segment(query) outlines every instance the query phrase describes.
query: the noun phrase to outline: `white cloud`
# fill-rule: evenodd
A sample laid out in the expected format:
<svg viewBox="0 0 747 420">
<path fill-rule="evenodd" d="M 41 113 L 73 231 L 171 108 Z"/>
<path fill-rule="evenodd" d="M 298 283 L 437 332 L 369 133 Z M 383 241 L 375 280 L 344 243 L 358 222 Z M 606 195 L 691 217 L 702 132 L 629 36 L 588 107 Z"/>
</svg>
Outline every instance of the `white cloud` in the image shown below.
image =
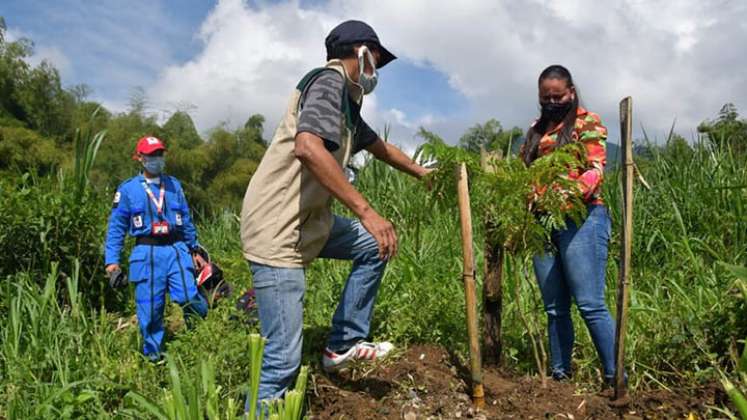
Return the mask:
<svg viewBox="0 0 747 420">
<path fill-rule="evenodd" d="M 203 52 L 185 64 L 167 67 L 160 75 L 157 82 L 147 90 L 151 100 L 165 107 L 177 103 L 192 103 L 196 108 L 191 112 L 199 129 L 204 130 L 223 122 L 233 126 L 241 124 L 253 113 L 262 113 L 266 118 L 267 135 L 271 133 L 285 110 L 290 95 L 295 85 L 305 72 L 324 63 L 323 41 L 327 33 L 342 19 L 323 10 L 302 10 L 293 2 L 266 6 L 260 9 L 253 9 L 240 0 L 225 0 L 220 2 L 203 24 L 199 36 L 204 45 Z M 434 119 L 430 114 L 412 120 L 399 109 L 379 107 L 375 93 L 364 99 L 363 115 L 372 127 L 381 131 L 387 125 L 399 143 L 413 143 L 413 134 L 420 125 L 429 125 Z"/>
<path fill-rule="evenodd" d="M 679 130 L 686 133 L 704 119 L 715 114 L 723 103 L 732 102 L 747 113 L 747 79 L 742 76 L 747 59 L 743 51 L 747 38 L 747 5 L 741 0 L 710 1 L 620 0 L 606 2 L 535 0 L 526 2 L 402 0 L 334 0 L 312 9 L 301 9 L 297 1 L 251 7 L 240 0 L 221 0 L 202 25 L 199 36 L 204 45 L 202 52 L 187 63 L 166 67 L 148 93 L 166 103 L 191 103 L 197 106 L 193 114 L 201 130 L 226 120 L 238 126 L 252 113 L 264 113 L 270 133 L 283 112 L 292 87 L 305 71 L 324 62 L 323 39 L 331 28 L 343 19 L 356 18 L 368 21 L 377 30 L 383 42 L 400 57 L 416 63 L 425 63 L 446 74 L 450 85 L 466 97 L 473 112 L 470 119 L 405 115 L 395 104 L 379 104 L 374 95 L 366 99 L 364 115 L 377 129 L 390 122 L 393 134 L 411 143 L 414 130 L 421 124 L 455 134 L 474 123 L 495 117 L 506 126 L 526 126 L 536 113 L 536 77 L 544 66 L 560 62 L 571 69 L 587 106 L 600 113 L 615 134 L 617 124 L 617 102 L 624 96 L 634 96 L 636 126 L 644 124 L 648 132 L 663 136 L 676 116 Z"/>
<path fill-rule="evenodd" d="M 241 124 L 253 113 L 262 113 L 267 117 L 268 125 L 275 125 L 283 112 L 292 89 L 301 76 L 324 59 L 319 44 L 327 30 L 329 18 L 322 13 L 301 10 L 292 3 L 269 6 L 260 10 L 249 9 L 241 0 L 227 0 L 220 2 L 203 24 L 199 34 L 205 48 L 198 56 L 183 65 L 172 66 L 163 71 L 158 80 L 149 90 L 150 96 L 164 102 L 190 102 L 198 108 L 193 112 L 197 125 L 202 129 L 209 128 L 219 122 L 227 121 L 231 124 Z"/>
<path fill-rule="evenodd" d="M 747 31 L 737 23 L 747 19 L 747 6 L 742 2 L 660 1 L 633 1 L 588 2 L 584 0 L 516 2 L 473 1 L 460 3 L 458 11 L 452 2 L 413 1 L 381 0 L 352 4 L 340 0 L 337 6 L 348 11 L 357 10 L 382 32 L 384 39 L 393 44 L 392 48 L 405 56 L 428 61 L 450 76 L 453 85 L 469 98 L 476 113 L 476 122 L 493 115 L 506 124 L 524 126 L 536 112 L 536 76 L 547 64 L 562 63 L 572 70 L 587 105 L 603 115 L 612 129 L 616 125 L 617 103 L 622 96 L 633 95 L 639 124 L 645 123 L 651 132 L 665 132 L 674 117 L 678 116 L 679 128 L 688 130 L 703 119 L 715 113 L 724 102 L 731 101 L 747 110 L 747 81 L 737 63 L 746 64 L 740 46 L 747 44 Z M 428 10 L 425 17 L 416 10 Z"/>
</svg>

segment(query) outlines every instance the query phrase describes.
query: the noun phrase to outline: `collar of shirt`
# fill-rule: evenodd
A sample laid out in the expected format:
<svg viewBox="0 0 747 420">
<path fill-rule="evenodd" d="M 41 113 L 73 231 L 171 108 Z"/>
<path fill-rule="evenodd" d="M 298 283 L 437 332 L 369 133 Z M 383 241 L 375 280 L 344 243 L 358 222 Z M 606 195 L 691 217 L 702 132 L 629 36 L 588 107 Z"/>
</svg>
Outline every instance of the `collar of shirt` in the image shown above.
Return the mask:
<svg viewBox="0 0 747 420">
<path fill-rule="evenodd" d="M 588 112 L 586 109 L 579 105 L 577 109 L 577 113 L 576 117 L 577 119 L 587 114 Z M 550 135 L 554 134 L 558 132 L 563 128 L 564 124 L 562 121 L 561 123 L 557 125 L 554 129 L 546 133 L 545 135 Z"/>
<path fill-rule="evenodd" d="M 151 184 L 160 185 L 161 180 L 160 176 L 152 178 L 146 177 L 144 173 L 142 171 L 140 174 L 141 181 L 145 181 L 147 184 Z"/>
</svg>

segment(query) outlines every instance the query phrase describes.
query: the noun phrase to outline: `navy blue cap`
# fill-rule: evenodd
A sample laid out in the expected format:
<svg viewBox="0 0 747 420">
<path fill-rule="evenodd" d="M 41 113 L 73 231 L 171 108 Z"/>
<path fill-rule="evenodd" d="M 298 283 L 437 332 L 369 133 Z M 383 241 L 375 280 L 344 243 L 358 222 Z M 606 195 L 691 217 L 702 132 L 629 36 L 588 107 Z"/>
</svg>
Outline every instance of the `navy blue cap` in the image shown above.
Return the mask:
<svg viewBox="0 0 747 420">
<path fill-rule="evenodd" d="M 348 20 L 335 27 L 329 34 L 325 40 L 325 44 L 328 55 L 339 47 L 351 44 L 365 43 L 375 45 L 381 55 L 377 63 L 377 68 L 381 68 L 396 58 L 392 53 L 382 46 L 376 33 L 371 26 L 361 21 L 353 20 Z"/>
</svg>

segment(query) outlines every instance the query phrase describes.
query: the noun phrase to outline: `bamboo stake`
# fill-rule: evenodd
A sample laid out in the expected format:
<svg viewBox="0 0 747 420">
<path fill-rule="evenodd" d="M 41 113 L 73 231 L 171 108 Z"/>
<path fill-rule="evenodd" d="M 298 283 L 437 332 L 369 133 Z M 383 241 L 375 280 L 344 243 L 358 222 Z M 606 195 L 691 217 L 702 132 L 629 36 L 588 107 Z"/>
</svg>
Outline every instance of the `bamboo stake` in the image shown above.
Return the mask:
<svg viewBox="0 0 747 420">
<path fill-rule="evenodd" d="M 625 399 L 627 392 L 624 376 L 625 332 L 627 321 L 630 277 L 630 267 L 632 252 L 633 218 L 633 189 L 634 169 L 632 143 L 632 97 L 626 97 L 620 103 L 621 137 L 624 162 L 623 181 L 623 223 L 622 240 L 623 244 L 617 294 L 617 316 L 615 354 L 617 367 L 614 391 L 614 400 L 620 401 Z"/>
<path fill-rule="evenodd" d="M 457 178 L 458 203 L 460 214 L 461 235 L 464 264 L 463 272 L 466 306 L 466 313 L 469 342 L 472 383 L 472 397 L 474 405 L 478 408 L 484 408 L 484 392 L 482 380 L 480 346 L 479 344 L 475 275 L 471 210 L 470 206 L 468 180 L 466 165 L 462 163 Z"/>
</svg>

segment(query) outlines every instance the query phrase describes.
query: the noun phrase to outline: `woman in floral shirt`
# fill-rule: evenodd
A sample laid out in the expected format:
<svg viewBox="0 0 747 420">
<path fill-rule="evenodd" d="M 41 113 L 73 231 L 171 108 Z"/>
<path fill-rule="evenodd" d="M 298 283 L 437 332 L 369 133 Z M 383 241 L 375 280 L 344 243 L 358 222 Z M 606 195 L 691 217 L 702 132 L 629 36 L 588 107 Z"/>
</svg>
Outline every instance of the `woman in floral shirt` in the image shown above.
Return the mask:
<svg viewBox="0 0 747 420">
<path fill-rule="evenodd" d="M 578 192 L 588 207 L 588 216 L 579 227 L 570 220 L 564 230 L 552 232 L 553 252 L 534 257 L 534 266 L 548 319 L 548 328 L 551 358 L 552 378 L 563 381 L 572 375 L 571 359 L 574 341 L 574 333 L 570 310 L 573 297 L 588 329 L 600 358 L 606 383 L 612 383 L 615 373 L 614 341 L 615 327 L 605 302 L 605 272 L 611 227 L 610 217 L 600 195 L 606 160 L 606 129 L 602 124 L 599 116 L 582 108 L 570 72 L 562 66 L 554 65 L 544 70 L 539 77 L 539 102 L 541 106 L 541 116 L 528 130 L 526 142 L 520 154 L 527 166 L 538 158 L 552 152 L 558 147 L 571 142 L 582 142 L 586 150 L 583 163 L 579 169 L 569 170 L 568 178 L 577 181 Z"/>
</svg>

